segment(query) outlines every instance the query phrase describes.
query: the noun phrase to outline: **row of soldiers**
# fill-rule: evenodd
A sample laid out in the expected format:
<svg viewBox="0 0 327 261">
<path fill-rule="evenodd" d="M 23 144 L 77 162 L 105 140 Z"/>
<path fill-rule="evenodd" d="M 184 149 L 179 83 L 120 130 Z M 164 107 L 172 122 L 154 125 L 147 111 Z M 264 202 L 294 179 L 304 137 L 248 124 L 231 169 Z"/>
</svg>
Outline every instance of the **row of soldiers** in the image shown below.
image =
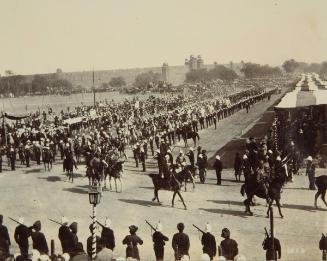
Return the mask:
<svg viewBox="0 0 327 261">
<path fill-rule="evenodd" d="M 223 239 L 217 247 L 215 236 L 211 233 L 212 228 L 210 224 L 206 222 L 204 231 L 195 225 L 192 225 L 202 234 L 201 238 L 202 252 L 208 256 L 208 260 L 212 260 L 217 256 L 221 256 L 228 260 L 238 260 L 239 255 L 238 244 L 235 240 L 231 238 L 231 231 L 227 228 L 222 229 L 221 236 Z M 69 255 L 71 260 L 89 260 L 92 256 L 92 244 L 93 238 L 91 235 L 87 240 L 87 253 L 84 253 L 83 244 L 79 241 L 77 233 L 78 231 L 76 222 L 69 223 L 67 217 L 62 217 L 61 223 L 53 221 L 60 224 L 58 235 L 61 245 L 63 254 Z M 19 247 L 20 251 L 20 260 L 28 260 L 29 244 L 29 239 L 31 236 L 33 243 L 33 249 L 37 250 L 41 256 L 49 256 L 49 248 L 45 237 L 41 230 L 41 223 L 39 220 L 29 227 L 24 224 L 24 220 L 21 216 L 18 221 L 11 219 L 18 223 L 14 235 L 15 240 Z M 111 228 L 111 223 L 109 219 L 106 219 L 105 224 L 98 223 L 102 228 L 101 237 L 96 236 L 97 250 L 98 255 L 105 257 L 105 255 L 112 257 L 112 253 L 115 247 L 115 237 L 114 232 Z M 173 234 L 171 246 L 174 252 L 175 260 L 185 260 L 185 256 L 189 258 L 190 242 L 189 236 L 184 232 L 185 228 L 184 223 L 177 223 L 177 233 Z M 122 242 L 126 247 L 126 259 L 131 258 L 136 260 L 140 260 L 140 255 L 138 245 L 143 245 L 143 240 L 137 235 L 138 227 L 132 224 L 129 228 L 129 235 L 125 236 Z M 146 221 L 153 231 L 152 237 L 154 253 L 157 260 L 164 260 L 166 242 L 170 239 L 163 233 L 163 224 L 159 221 L 155 227 Z M 276 260 L 281 258 L 281 247 L 278 238 L 273 239 L 267 234 L 262 246 L 266 251 L 266 256 L 267 260 Z M 3 216 L 0 214 L 0 260 L 4 260 L 5 257 L 10 255 L 9 247 L 11 243 L 7 228 L 3 224 Z M 320 242 L 320 248 L 326 252 L 326 242 Z M 91 223 L 90 228 L 91 234 L 93 228 Z"/>
</svg>

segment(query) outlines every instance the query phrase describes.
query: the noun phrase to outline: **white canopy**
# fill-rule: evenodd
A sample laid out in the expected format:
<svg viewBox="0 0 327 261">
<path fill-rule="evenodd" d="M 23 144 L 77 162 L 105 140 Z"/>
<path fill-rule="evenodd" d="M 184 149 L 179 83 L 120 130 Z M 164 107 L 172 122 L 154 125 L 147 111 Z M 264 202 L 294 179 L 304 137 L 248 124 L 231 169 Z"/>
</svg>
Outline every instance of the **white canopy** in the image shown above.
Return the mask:
<svg viewBox="0 0 327 261">
<path fill-rule="evenodd" d="M 307 74 L 302 76 L 301 80 L 297 83 L 295 89 L 291 92 L 287 93 L 281 101 L 275 108 L 280 108 L 278 109 L 287 108 L 293 108 L 310 106 L 327 104 L 327 85 L 325 85 L 326 82 L 321 80 L 317 74 Z M 321 86 L 317 87 L 316 81 Z"/>
</svg>

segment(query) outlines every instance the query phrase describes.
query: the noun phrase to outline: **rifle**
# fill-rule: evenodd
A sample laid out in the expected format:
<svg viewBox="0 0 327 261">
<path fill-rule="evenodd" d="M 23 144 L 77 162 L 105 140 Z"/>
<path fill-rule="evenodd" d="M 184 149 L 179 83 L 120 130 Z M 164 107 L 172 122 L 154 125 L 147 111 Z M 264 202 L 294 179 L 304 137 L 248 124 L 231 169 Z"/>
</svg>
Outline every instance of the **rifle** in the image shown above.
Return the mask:
<svg viewBox="0 0 327 261">
<path fill-rule="evenodd" d="M 264 247 L 265 242 L 269 237 L 268 231 L 267 231 L 266 227 L 264 228 L 265 232 L 265 238 L 262 244 L 262 247 Z"/>
<path fill-rule="evenodd" d="M 157 231 L 146 219 L 145 221 L 150 227 L 150 228 L 156 232 Z"/>
<path fill-rule="evenodd" d="M 30 229 L 34 228 L 32 227 L 34 226 L 31 226 L 29 227 L 24 224 L 23 224 L 16 220 L 10 217 L 8 217 L 8 218 L 18 224 L 26 227 Z"/>
<path fill-rule="evenodd" d="M 193 224 L 194 227 L 203 234 L 207 233 L 205 232 L 195 225 Z"/>
<path fill-rule="evenodd" d="M 63 225 L 63 224 L 57 221 L 53 220 L 49 218 L 49 220 L 61 226 Z"/>
</svg>

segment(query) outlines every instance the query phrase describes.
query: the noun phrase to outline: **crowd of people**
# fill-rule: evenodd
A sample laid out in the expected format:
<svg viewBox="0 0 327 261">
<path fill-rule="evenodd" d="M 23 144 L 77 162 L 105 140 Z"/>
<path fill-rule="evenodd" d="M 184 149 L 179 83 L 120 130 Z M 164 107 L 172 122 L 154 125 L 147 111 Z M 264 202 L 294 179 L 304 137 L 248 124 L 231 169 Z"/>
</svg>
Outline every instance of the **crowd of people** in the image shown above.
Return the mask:
<svg viewBox="0 0 327 261">
<path fill-rule="evenodd" d="M 39 165 L 44 160 L 44 155 L 50 154 L 52 163 L 56 160 L 56 155 L 60 152 L 60 159 L 73 157 L 78 162 L 81 156 L 98 154 L 106 159 L 108 155 L 112 157 L 126 156 L 125 152 L 126 146 L 132 146 L 137 167 L 139 161 L 144 162 L 149 146 L 153 156 L 154 150 L 154 143 L 159 149 L 162 141 L 170 145 L 174 144 L 176 140 L 184 137 L 191 131 L 197 132 L 201 129 L 206 128 L 220 120 L 244 108 L 248 110 L 255 103 L 270 96 L 275 90 L 250 89 L 224 97 L 200 101 L 193 97 L 186 98 L 181 96 L 160 98 L 156 97 L 150 97 L 144 101 L 135 100 L 114 104 L 101 103 L 95 109 L 89 106 L 77 107 L 73 111 L 57 114 L 51 111 L 35 114 L 29 117 L 18 117 L 7 114 L 3 116 L 16 121 L 13 125 L 6 124 L 2 127 L 1 144 L 1 155 L 6 155 L 11 170 L 15 170 L 16 162 L 18 158 L 21 164 L 29 167 L 32 159 Z M 2 157 L 0 157 L 0 172 L 2 169 Z"/>
<path fill-rule="evenodd" d="M 128 159 L 125 150 L 129 146 L 133 152 L 136 168 L 142 167 L 142 171 L 146 171 L 146 161 L 151 154 L 158 162 L 158 175 L 169 184 L 172 178 L 172 168 L 182 171 L 189 165 L 192 172 L 202 173 L 205 178 L 208 165 L 206 150 L 199 146 L 195 148 L 188 146 L 187 141 L 191 133 L 196 133 L 211 126 L 217 127 L 217 122 L 243 109 L 248 112 L 254 104 L 265 99 L 269 100 L 271 95 L 276 92 L 277 88 L 266 90 L 259 88 L 250 88 L 227 96 L 201 100 L 197 97 L 169 96 L 159 98 L 151 96 L 146 100 L 135 99 L 118 103 L 101 102 L 95 107 L 87 106 L 77 107 L 72 111 L 61 111 L 58 115 L 49 108 L 48 112 L 38 113 L 25 118 L 7 114 L 6 117 L 12 120 L 17 120 L 15 124 L 3 126 L 1 139 L 2 143 L 1 154 L 7 156 L 8 164 L 14 171 L 17 157 L 21 164 L 30 167 L 32 159 L 38 165 L 48 160 L 54 162 L 63 160 L 65 170 L 68 162 L 79 163 L 84 157 L 86 166 L 94 172 L 100 171 L 93 162 L 104 162 L 108 165 L 112 165 L 121 160 Z M 38 260 L 88 260 L 92 255 L 92 237 L 88 238 L 85 252 L 82 243 L 78 241 L 76 221 L 69 225 L 68 220 L 64 218 L 61 222 L 59 237 L 64 254 L 59 257 L 50 252 L 45 238 L 41 230 L 41 221 L 35 222 L 32 227 L 25 226 L 23 218 L 18 221 L 19 225 L 16 229 L 14 238 L 20 248 L 20 256 L 15 260 L 28 260 L 28 238 L 32 237 L 34 253 Z M 253 175 L 264 189 L 268 199 L 269 182 L 280 173 L 285 173 L 285 164 L 292 156 L 276 150 L 272 132 L 268 137 L 259 144 L 251 137 L 246 144 L 244 154 L 236 153 L 234 167 L 236 180 L 240 181 L 242 172 L 246 184 Z M 230 232 L 226 227 L 222 232 L 223 240 L 218 248 L 214 237 L 210 232 L 211 225 L 207 224 L 202 236 L 203 254 L 203 260 L 212 260 L 220 255 L 221 260 L 240 260 L 236 241 L 230 238 Z M 114 234 L 108 221 L 102 227 L 101 237 L 97 238 L 97 260 L 112 260 L 115 243 Z M 184 224 L 180 222 L 177 226 L 178 232 L 172 237 L 172 246 L 176 260 L 186 260 L 190 244 L 188 237 L 184 232 Z M 138 227 L 130 225 L 130 235 L 126 236 L 122 242 L 126 247 L 126 258 L 141 259 L 137 245 L 144 243 L 136 234 Z M 158 224 L 153 235 L 154 249 L 157 260 L 164 260 L 164 247 L 168 237 L 162 234 L 162 225 Z M 10 240 L 7 231 L 3 225 L 1 216 L 0 241 L 0 250 L 12 259 L 9 252 Z M 274 242 L 276 253 L 271 252 L 271 242 L 268 235 L 263 247 L 267 252 L 267 260 L 272 260 L 271 255 L 282 257 L 279 242 Z M 221 176 L 223 165 L 219 155 L 217 155 L 213 166 L 217 176 L 217 185 L 221 185 Z M 183 139 L 188 152 L 181 150 L 175 160 L 172 152 L 174 144 Z M 0 172 L 3 164 L 1 155 Z"/>
<path fill-rule="evenodd" d="M 18 221 L 14 220 L 18 225 L 15 230 L 14 234 L 14 238 L 20 249 L 20 254 L 11 255 L 9 250 L 11 245 L 10 237 L 7 229 L 3 222 L 3 216 L 0 214 L 0 260 L 25 260 L 40 261 L 61 260 L 84 261 L 91 260 L 96 252 L 96 260 L 140 260 L 141 252 L 139 248 L 143 243 L 143 240 L 137 235 L 138 227 L 134 225 L 129 226 L 129 234 L 125 236 L 121 243 L 126 246 L 126 258 L 118 257 L 114 258 L 114 252 L 117 242 L 114 231 L 111 226 L 111 221 L 107 218 L 104 224 L 98 223 L 101 228 L 101 235 L 96 237 L 96 249 L 93 249 L 93 238 L 91 235 L 86 242 L 86 252 L 84 249 L 84 244 L 78 240 L 78 225 L 75 221 L 70 224 L 66 217 L 62 217 L 61 224 L 57 234 L 61 244 L 62 254 L 54 254 L 53 243 L 50 250 L 45 236 L 41 230 L 41 221 L 35 221 L 33 225 L 29 227 L 25 225 L 23 217 L 20 217 Z M 223 228 L 220 236 L 224 239 L 218 245 L 215 237 L 211 232 L 212 229 L 210 224 L 206 222 L 204 231 L 194 225 L 201 234 L 201 242 L 203 255 L 201 257 L 201 261 L 220 260 L 235 260 L 242 261 L 246 260 L 244 255 L 239 254 L 238 244 L 235 240 L 231 238 L 231 231 L 227 228 Z M 189 251 L 191 247 L 191 243 L 188 235 L 185 231 L 185 227 L 184 223 L 177 223 L 177 232 L 171 237 L 171 246 L 175 260 L 190 260 Z M 149 222 L 149 224 L 153 230 L 152 237 L 154 255 L 156 260 L 165 260 L 166 243 L 170 240 L 163 232 L 163 224 L 159 221 L 154 228 Z M 274 256 L 279 259 L 281 258 L 281 246 L 279 240 L 275 237 L 273 246 L 271 236 L 267 234 L 262 244 L 263 250 L 266 250 L 267 260 L 275 260 Z M 32 240 L 32 246 L 33 250 L 30 253 L 29 242 L 30 237 Z M 92 231 L 92 225 L 90 225 L 90 231 Z"/>
</svg>

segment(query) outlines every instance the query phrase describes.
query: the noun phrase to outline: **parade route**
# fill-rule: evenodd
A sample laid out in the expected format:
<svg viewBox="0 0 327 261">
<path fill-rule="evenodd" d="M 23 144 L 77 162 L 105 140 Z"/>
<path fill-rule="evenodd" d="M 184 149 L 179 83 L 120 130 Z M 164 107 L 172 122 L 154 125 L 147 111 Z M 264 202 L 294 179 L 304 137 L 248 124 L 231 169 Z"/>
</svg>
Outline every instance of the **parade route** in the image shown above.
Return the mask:
<svg viewBox="0 0 327 261">
<path fill-rule="evenodd" d="M 166 191 L 159 191 L 159 197 L 163 204 L 160 206 L 151 200 L 153 196 L 153 186 L 151 180 L 146 174 L 157 171 L 156 161 L 148 159 L 147 164 L 147 173 L 142 173 L 140 168 L 136 169 L 131 152 L 128 150 L 128 159 L 125 165 L 123 180 L 123 193 L 118 193 L 107 190 L 103 192 L 102 198 L 97 210 L 98 220 L 103 223 L 106 216 L 112 220 L 112 227 L 115 232 L 116 240 L 115 256 L 125 256 L 125 247 L 121 242 L 128 233 L 128 226 L 133 224 L 139 227 L 138 235 L 144 240 L 144 245 L 139 247 L 141 260 L 154 260 L 151 238 L 151 231 L 144 220 L 146 219 L 154 224 L 159 220 L 163 223 L 163 232 L 170 239 L 165 248 L 165 260 L 173 260 L 173 251 L 171 247 L 171 241 L 173 234 L 177 231 L 176 226 L 178 222 L 185 222 L 185 231 L 190 237 L 191 245 L 190 252 L 191 260 L 199 260 L 202 252 L 198 233 L 191 224 L 204 228 L 206 222 L 211 223 L 213 233 L 216 237 L 217 243 L 221 241 L 220 233 L 225 226 L 231 230 L 231 237 L 239 243 L 239 252 L 249 260 L 265 260 L 265 253 L 261 245 L 264 238 L 264 227 L 269 228 L 269 221 L 266 217 L 266 209 L 264 200 L 258 200 L 259 205 L 251 208 L 255 216 L 248 216 L 244 214 L 243 198 L 240 193 L 240 187 L 242 183 L 235 182 L 232 169 L 223 170 L 223 176 L 222 186 L 217 186 L 214 171 L 209 169 L 205 185 L 197 183 L 194 193 L 189 184 L 187 192 L 182 194 L 189 210 L 184 210 L 182 203 L 177 200 L 173 209 L 171 206 L 172 192 Z M 78 222 L 78 237 L 86 249 L 86 239 L 90 234 L 88 228 L 91 221 L 90 217 L 92 209 L 88 197 L 88 181 L 85 177 L 85 166 L 80 164 L 73 183 L 69 182 L 67 177 L 63 174 L 61 161 L 55 162 L 52 171 L 45 171 L 42 165 L 38 166 L 33 162 L 31 168 L 22 167 L 18 164 L 16 171 L 8 171 L 8 166 L 4 166 L 4 171 L 0 175 L 0 213 L 4 215 L 4 223 L 8 228 L 12 243 L 12 252 L 18 252 L 18 247 L 13 238 L 14 231 L 16 224 L 9 220 L 8 217 L 17 218 L 24 215 L 26 225 L 31 226 L 37 219 L 42 221 L 42 229 L 50 246 L 50 239 L 55 239 L 56 253 L 61 253 L 61 248 L 58 238 L 58 225 L 49 221 L 49 217 L 59 221 L 64 214 L 71 222 Z M 283 190 L 282 199 L 284 220 L 280 218 L 276 208 L 275 215 L 276 237 L 280 240 L 282 247 L 282 260 L 321 260 L 321 254 L 318 247 L 318 243 L 322 232 L 327 230 L 326 210 L 319 198 L 318 204 L 321 209 L 317 210 L 313 207 L 315 191 L 308 190 L 308 178 L 304 175 L 295 176 L 293 183 L 288 183 Z M 240 111 L 229 117 L 218 122 L 216 131 L 213 126 L 200 132 L 200 146 L 207 150 L 209 158 L 215 155 L 218 150 L 231 140 L 240 137 L 258 121 L 264 113 L 282 94 L 273 96 L 269 102 L 265 100 L 254 105 L 247 114 L 245 110 Z M 182 149 L 186 152 L 180 141 L 173 151 L 175 155 Z M 318 168 L 317 175 L 326 174 Z"/>
</svg>

